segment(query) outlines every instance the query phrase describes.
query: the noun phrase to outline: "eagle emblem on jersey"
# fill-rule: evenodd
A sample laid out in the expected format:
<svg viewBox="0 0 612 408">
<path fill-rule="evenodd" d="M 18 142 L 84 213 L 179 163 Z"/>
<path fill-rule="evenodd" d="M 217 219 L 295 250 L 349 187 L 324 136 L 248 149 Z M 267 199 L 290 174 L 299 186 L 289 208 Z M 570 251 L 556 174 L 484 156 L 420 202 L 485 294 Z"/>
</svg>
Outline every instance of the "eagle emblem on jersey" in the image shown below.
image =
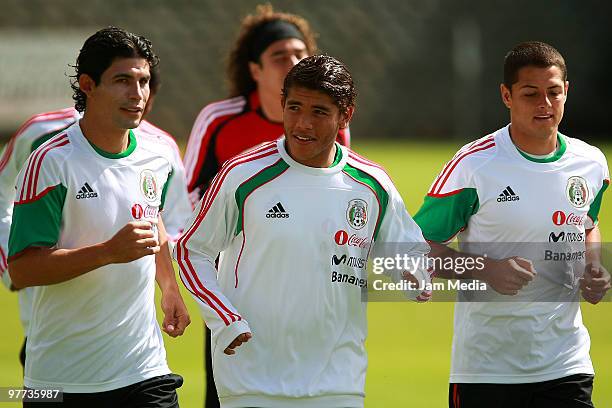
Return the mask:
<svg viewBox="0 0 612 408">
<path fill-rule="evenodd" d="M 367 223 L 367 204 L 364 200 L 358 199 L 354 199 L 349 201 L 347 211 L 347 220 L 350 226 L 357 230 L 362 229 Z"/>
<path fill-rule="evenodd" d="M 158 184 L 154 173 L 150 170 L 143 170 L 140 175 L 140 188 L 142 193 L 144 197 L 147 201 L 155 201 L 157 197 L 158 193 Z"/>
<path fill-rule="evenodd" d="M 584 178 L 577 176 L 573 176 L 568 179 L 566 190 L 566 194 L 569 201 L 574 207 L 578 208 L 582 208 L 587 204 L 589 196 L 589 192 L 586 181 Z"/>
</svg>

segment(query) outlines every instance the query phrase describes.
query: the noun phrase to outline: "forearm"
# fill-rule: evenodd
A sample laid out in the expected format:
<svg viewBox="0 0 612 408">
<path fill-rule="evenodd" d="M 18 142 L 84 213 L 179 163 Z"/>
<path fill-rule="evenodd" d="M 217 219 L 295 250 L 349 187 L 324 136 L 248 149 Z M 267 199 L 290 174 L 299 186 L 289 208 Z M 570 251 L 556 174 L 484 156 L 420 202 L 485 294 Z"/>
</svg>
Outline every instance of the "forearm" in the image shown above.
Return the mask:
<svg viewBox="0 0 612 408">
<path fill-rule="evenodd" d="M 591 229 L 586 231 L 585 241 L 586 247 L 586 263 L 588 264 L 601 265 L 601 233 L 598 226 L 595 227 Z"/>
<path fill-rule="evenodd" d="M 158 237 L 160 245 L 160 251 L 155 255 L 156 273 L 156 281 L 162 293 L 164 293 L 169 290 L 178 290 L 178 286 L 176 280 L 171 258 L 166 230 L 161 217 L 158 217 Z"/>
<path fill-rule="evenodd" d="M 32 247 L 25 250 L 9 261 L 9 272 L 14 288 L 21 289 L 26 287 L 50 285 L 64 282 L 111 263 L 105 243 L 101 243 L 81 248 L 72 249 L 37 248 Z"/>
</svg>

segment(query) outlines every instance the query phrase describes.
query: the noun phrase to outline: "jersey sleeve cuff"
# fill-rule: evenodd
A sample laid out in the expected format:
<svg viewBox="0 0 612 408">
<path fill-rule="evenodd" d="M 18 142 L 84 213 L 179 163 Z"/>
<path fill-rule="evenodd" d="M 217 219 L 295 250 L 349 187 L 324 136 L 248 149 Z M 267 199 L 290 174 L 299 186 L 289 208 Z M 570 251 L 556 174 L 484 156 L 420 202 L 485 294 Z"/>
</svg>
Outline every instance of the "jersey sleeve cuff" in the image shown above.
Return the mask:
<svg viewBox="0 0 612 408">
<path fill-rule="evenodd" d="M 252 332 L 248 324 L 245 320 L 240 320 L 232 323 L 228 326 L 223 327 L 216 336 L 215 342 L 215 346 L 213 352 L 219 347 L 220 347 L 222 351 L 229 346 L 234 339 L 239 335 L 246 332 Z"/>
</svg>

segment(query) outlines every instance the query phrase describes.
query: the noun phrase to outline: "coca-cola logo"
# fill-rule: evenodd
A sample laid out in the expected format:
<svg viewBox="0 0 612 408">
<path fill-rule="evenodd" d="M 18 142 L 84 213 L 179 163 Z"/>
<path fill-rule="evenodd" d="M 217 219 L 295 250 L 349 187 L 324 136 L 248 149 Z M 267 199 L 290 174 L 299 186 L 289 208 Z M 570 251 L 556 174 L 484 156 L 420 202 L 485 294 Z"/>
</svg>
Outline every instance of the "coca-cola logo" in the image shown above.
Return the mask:
<svg viewBox="0 0 612 408">
<path fill-rule="evenodd" d="M 131 213 L 133 218 L 139 220 L 143 218 L 150 218 L 157 219 L 159 212 L 158 207 L 148 205 L 144 208 L 139 204 L 134 204 L 131 209 Z"/>
<path fill-rule="evenodd" d="M 360 237 L 355 234 L 349 235 L 347 231 L 342 230 L 338 230 L 334 235 L 334 239 L 337 245 L 342 246 L 346 245 L 348 246 L 352 246 L 361 248 L 365 248 L 369 245 L 369 241 L 367 237 Z"/>
<path fill-rule="evenodd" d="M 565 225 L 574 225 L 579 226 L 584 225 L 586 218 L 586 214 L 580 215 L 575 214 L 571 212 L 568 216 L 562 211 L 555 211 L 552 216 L 552 220 L 554 224 L 558 226 Z"/>
<path fill-rule="evenodd" d="M 139 204 L 134 204 L 131 209 L 132 217 L 135 219 L 140 219 L 143 217 L 144 213 L 144 211 L 141 205 Z"/>
</svg>

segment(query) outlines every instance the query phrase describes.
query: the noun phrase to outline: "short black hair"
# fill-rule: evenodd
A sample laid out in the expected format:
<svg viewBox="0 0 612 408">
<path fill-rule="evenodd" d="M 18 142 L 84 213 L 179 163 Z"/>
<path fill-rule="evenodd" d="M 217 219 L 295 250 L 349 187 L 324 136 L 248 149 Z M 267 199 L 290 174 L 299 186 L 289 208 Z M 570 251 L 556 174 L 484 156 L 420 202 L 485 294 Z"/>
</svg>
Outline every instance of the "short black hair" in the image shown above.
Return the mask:
<svg viewBox="0 0 612 408">
<path fill-rule="evenodd" d="M 86 74 L 92 78 L 97 86 L 103 73 L 111 65 L 116 58 L 142 58 L 147 61 L 151 71 L 159 64 L 159 59 L 152 50 L 151 42 L 143 36 L 139 36 L 119 28 L 111 26 L 98 31 L 87 39 L 79 53 L 74 68 L 76 74 L 72 78 L 71 85 L 76 110 L 82 113 L 85 109 L 87 96 L 79 88 L 78 82 L 81 75 Z"/>
<path fill-rule="evenodd" d="M 521 68 L 529 66 L 533 66 L 541 68 L 547 68 L 551 66 L 556 66 L 562 71 L 563 81 L 567 81 L 567 69 L 564 58 L 557 49 L 547 43 L 536 41 L 523 42 L 517 45 L 506 54 L 504 62 L 504 73 L 503 84 L 510 90 L 512 85 L 518 81 L 518 73 Z"/>
<path fill-rule="evenodd" d="M 331 56 L 325 55 L 315 55 L 303 59 L 296 65 L 291 70 L 287 75 L 284 81 L 282 92 L 283 97 L 287 98 L 290 88 L 300 87 L 325 93 L 332 98 L 335 104 L 342 113 L 346 113 L 348 108 L 354 106 L 357 95 L 352 77 L 346 65 Z"/>
</svg>

